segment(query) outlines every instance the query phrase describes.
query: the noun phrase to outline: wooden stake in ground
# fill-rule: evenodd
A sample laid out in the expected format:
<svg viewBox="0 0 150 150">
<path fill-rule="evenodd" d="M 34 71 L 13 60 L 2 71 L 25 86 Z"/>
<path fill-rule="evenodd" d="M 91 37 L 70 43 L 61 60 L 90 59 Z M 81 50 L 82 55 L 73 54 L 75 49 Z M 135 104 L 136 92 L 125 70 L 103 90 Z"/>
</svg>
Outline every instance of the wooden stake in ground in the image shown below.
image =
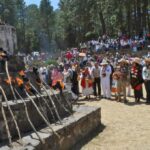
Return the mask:
<svg viewBox="0 0 150 150">
<path fill-rule="evenodd" d="M 0 106 L 2 113 L 2 114 L 4 121 L 5 125 L 8 138 L 10 147 L 12 147 L 12 141 L 10 132 L 7 120 L 6 116 L 2 103 L 2 99 L 0 97 Z"/>
<path fill-rule="evenodd" d="M 49 123 L 43 115 L 36 104 L 32 98 L 28 93 L 26 90 L 24 90 L 27 96 L 34 106 L 39 114 L 46 124 L 55 135 L 59 138 L 60 137 L 52 128 Z"/>
<path fill-rule="evenodd" d="M 15 91 L 22 101 L 24 105 L 25 109 L 26 116 L 29 123 L 35 133 L 43 145 L 45 142 L 40 136 L 32 122 L 29 116 L 28 109 L 25 101 L 21 96 L 17 90 L 15 88 Z"/>
<path fill-rule="evenodd" d="M 51 92 L 52 92 L 53 95 L 54 95 L 57 101 L 63 109 L 71 115 L 73 114 L 58 100 L 58 98 L 55 93 L 50 89 Z M 52 100 L 52 98 L 51 95 L 47 92 L 45 85 L 48 85 L 43 81 L 44 84 L 42 84 L 42 87 L 50 99 L 50 100 Z M 45 85 L 44 84 L 45 84 Z"/>
<path fill-rule="evenodd" d="M 5 68 L 8 79 L 10 83 L 9 86 L 10 84 L 10 88 L 14 97 L 14 98 L 16 101 L 17 103 L 17 99 L 13 88 L 12 83 L 8 69 L 8 62 L 6 60 L 5 64 Z"/>
<path fill-rule="evenodd" d="M 20 132 L 17 122 L 11 108 L 9 104 L 8 105 L 8 100 L 4 91 L 2 87 L 0 85 L 0 89 L 2 93 L 2 95 L 3 95 L 7 106 L 10 113 L 15 124 L 16 129 L 19 137 L 19 139 L 21 143 L 22 144 L 23 144 Z"/>
<path fill-rule="evenodd" d="M 38 91 L 30 82 L 31 87 L 36 91 L 36 92 L 44 102 L 49 110 L 52 116 L 54 121 L 56 121 L 56 119 L 55 119 L 53 111 L 52 111 L 50 106 L 49 105 L 47 101 Z M 61 121 L 60 122 L 61 124 Z"/>
<path fill-rule="evenodd" d="M 57 101 L 63 109 L 71 115 L 72 115 L 74 114 L 70 112 L 58 99 L 58 98 L 54 92 L 50 89 L 50 90 L 55 97 Z M 50 94 L 48 93 L 44 84 L 42 84 L 42 87 L 50 99 L 51 101 L 52 99 L 52 98 Z"/>
</svg>

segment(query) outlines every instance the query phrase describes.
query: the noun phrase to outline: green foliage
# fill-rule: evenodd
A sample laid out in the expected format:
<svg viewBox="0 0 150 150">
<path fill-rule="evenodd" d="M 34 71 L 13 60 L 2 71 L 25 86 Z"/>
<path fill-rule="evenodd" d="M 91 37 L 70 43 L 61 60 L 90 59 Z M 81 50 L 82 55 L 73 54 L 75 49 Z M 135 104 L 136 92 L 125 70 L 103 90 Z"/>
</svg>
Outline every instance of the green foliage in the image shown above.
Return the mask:
<svg viewBox="0 0 150 150">
<path fill-rule="evenodd" d="M 15 16 L 16 18 L 15 13 L 15 7 L 14 3 L 15 5 L 15 0 L 1 0 L 0 3 L 0 18 L 7 23 L 9 23 L 13 25 L 15 24 L 16 19 Z"/>
<path fill-rule="evenodd" d="M 48 65 L 52 65 L 50 64 L 57 66 L 58 65 L 57 61 L 53 59 L 50 59 L 46 61 L 45 64 Z"/>
<path fill-rule="evenodd" d="M 42 67 L 40 66 L 45 66 L 46 65 L 45 62 L 37 60 L 34 60 L 31 65 L 31 66 Z"/>
<path fill-rule="evenodd" d="M 83 41 L 87 38 L 87 33 L 90 37 L 89 33 L 95 33 L 101 35 L 105 33 L 109 34 L 110 35 L 117 35 L 119 31 L 121 31 L 130 35 L 137 34 L 139 34 L 144 30 L 150 31 L 150 18 L 148 14 L 148 9 L 150 5 L 150 1 L 149 3 L 148 0 L 141 1 L 143 0 L 133 0 L 135 1 L 127 0 L 60 0 L 60 9 L 59 13 L 61 17 L 61 19 L 59 23 L 62 27 L 63 28 L 64 36 L 63 38 L 67 40 L 74 36 L 75 38 L 73 43 L 77 43 Z M 71 26 L 71 30 L 67 29 Z"/>
<path fill-rule="evenodd" d="M 79 43 L 88 40 L 95 38 L 99 35 L 106 34 L 116 36 L 120 30 L 121 31 L 130 35 L 139 34 L 145 31 L 150 32 L 150 16 L 147 11 L 150 10 L 150 4 L 149 0 L 60 0 L 59 5 L 59 9 L 54 11 L 50 0 L 42 0 L 39 7 L 33 4 L 26 7 L 24 0 L 0 0 L 0 17 L 8 23 L 15 26 L 17 30 L 18 40 L 18 44 L 19 50 L 24 52 L 29 53 L 36 50 L 36 51 L 40 50 L 45 51 L 50 51 L 52 43 L 56 43 L 57 47 L 61 49 L 65 49 L 68 47 L 77 47 Z"/>
<path fill-rule="evenodd" d="M 87 32 L 85 35 L 86 40 L 92 40 L 97 38 L 99 36 L 94 32 Z"/>
<path fill-rule="evenodd" d="M 54 17 L 53 6 L 52 8 L 51 4 L 49 0 L 41 0 L 40 7 L 40 20 L 41 26 L 44 32 L 48 34 L 49 40 L 52 40 L 52 29 L 54 22 Z"/>
</svg>

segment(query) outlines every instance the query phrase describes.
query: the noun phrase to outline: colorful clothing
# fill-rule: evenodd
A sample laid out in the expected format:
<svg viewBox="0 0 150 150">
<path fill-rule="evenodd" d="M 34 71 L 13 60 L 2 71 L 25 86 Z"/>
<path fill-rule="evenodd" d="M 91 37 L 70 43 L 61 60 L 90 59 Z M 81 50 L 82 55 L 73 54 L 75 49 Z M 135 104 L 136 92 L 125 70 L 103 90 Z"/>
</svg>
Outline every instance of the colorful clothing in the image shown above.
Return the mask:
<svg viewBox="0 0 150 150">
<path fill-rule="evenodd" d="M 92 94 L 93 94 L 93 85 L 90 80 L 83 79 L 81 80 L 82 92 L 84 96 L 88 96 Z"/>
<path fill-rule="evenodd" d="M 143 82 L 142 73 L 142 68 L 139 64 L 138 66 L 133 66 L 131 69 L 130 77 L 131 81 L 131 85 L 133 89 L 138 90 L 139 88 L 139 84 L 140 86 Z"/>
<path fill-rule="evenodd" d="M 86 70 L 83 74 L 82 76 L 81 83 L 82 88 L 82 92 L 84 96 L 91 96 L 89 95 L 93 94 L 93 82 L 88 70 Z"/>
<path fill-rule="evenodd" d="M 143 79 L 142 76 L 142 66 L 138 64 L 137 63 L 135 67 L 134 65 L 131 69 L 130 77 L 131 81 L 131 85 L 134 90 L 134 93 L 135 99 L 137 101 L 141 100 L 139 99 L 143 97 L 142 90 Z"/>
</svg>

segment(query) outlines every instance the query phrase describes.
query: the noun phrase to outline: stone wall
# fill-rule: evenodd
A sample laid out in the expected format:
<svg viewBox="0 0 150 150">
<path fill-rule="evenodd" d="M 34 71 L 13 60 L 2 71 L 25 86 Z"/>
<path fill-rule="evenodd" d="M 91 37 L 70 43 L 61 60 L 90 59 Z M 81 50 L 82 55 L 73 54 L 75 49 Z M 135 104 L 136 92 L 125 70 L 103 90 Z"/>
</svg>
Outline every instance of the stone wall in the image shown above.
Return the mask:
<svg viewBox="0 0 150 150">
<path fill-rule="evenodd" d="M 82 141 L 85 137 L 89 136 L 93 132 L 100 132 L 96 129 L 100 129 L 102 127 L 101 124 L 101 108 L 97 107 L 92 107 L 86 106 L 80 105 L 82 106 L 77 106 L 73 107 L 74 114 L 70 116 L 63 119 L 63 123 L 62 125 L 58 124 L 53 124 L 51 125 L 53 129 L 59 136 L 54 135 L 50 132 L 49 128 L 43 128 L 38 132 L 40 136 L 40 137 L 46 142 L 42 144 L 34 133 L 31 133 L 23 137 L 23 140 L 24 146 L 22 146 L 16 142 L 13 143 L 13 148 L 10 149 L 13 150 L 71 150 L 78 143 Z M 8 146 L 7 145 L 3 145 L 0 149 L 1 150 L 10 150 Z"/>
<path fill-rule="evenodd" d="M 7 25 L 0 25 L 0 47 L 1 47 L 5 50 L 12 54 L 13 54 L 13 53 L 17 48 L 17 41 L 16 30 L 13 26 Z"/>
<path fill-rule="evenodd" d="M 22 136 L 27 133 L 31 131 L 32 131 L 32 129 L 28 121 L 26 116 L 25 109 L 23 102 L 20 100 L 18 100 L 18 103 L 15 103 L 11 101 L 9 101 L 9 104 L 14 114 L 20 129 Z M 25 99 L 26 102 L 29 114 L 30 117 L 32 122 L 36 128 L 37 129 L 39 129 L 46 125 L 42 118 L 41 117 L 38 113 L 31 101 L 29 99 Z M 42 98 L 40 96 L 38 99 L 35 97 L 33 97 L 34 100 L 42 113 L 47 117 L 50 122 L 51 123 L 55 122 L 54 121 L 50 112 L 48 108 L 45 104 Z M 8 123 L 10 130 L 12 138 L 18 137 L 17 136 L 17 134 L 16 130 L 15 125 L 8 109 L 5 102 L 3 102 L 4 109 L 7 117 Z M 72 106 L 69 106 L 65 99 L 70 100 L 71 100 L 71 94 L 67 92 L 64 92 L 62 97 L 58 93 L 57 95 L 60 102 L 63 105 L 71 112 L 72 110 Z M 7 140 L 7 136 L 5 124 L 3 119 L 1 111 L 0 112 L 0 142 Z M 59 104 L 54 95 L 52 95 L 52 98 L 54 102 L 58 112 L 61 118 L 62 119 L 70 114 Z M 51 103 L 50 100 L 47 100 L 51 109 L 55 116 L 56 121 L 58 121 L 54 108 Z M 43 95 L 44 98 L 47 99 L 47 96 Z"/>
</svg>

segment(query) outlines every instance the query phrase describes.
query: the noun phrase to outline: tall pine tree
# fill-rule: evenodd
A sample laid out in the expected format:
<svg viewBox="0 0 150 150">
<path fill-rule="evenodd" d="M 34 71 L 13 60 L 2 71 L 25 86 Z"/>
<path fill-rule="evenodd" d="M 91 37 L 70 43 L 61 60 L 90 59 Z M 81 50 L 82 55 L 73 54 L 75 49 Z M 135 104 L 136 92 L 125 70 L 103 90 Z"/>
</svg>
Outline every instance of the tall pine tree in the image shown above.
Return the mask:
<svg viewBox="0 0 150 150">
<path fill-rule="evenodd" d="M 52 38 L 52 28 L 51 28 L 53 24 L 54 20 L 53 6 L 52 8 L 51 4 L 49 0 L 41 0 L 40 7 L 40 21 L 43 31 L 48 34 L 49 40 L 50 42 Z"/>
</svg>

